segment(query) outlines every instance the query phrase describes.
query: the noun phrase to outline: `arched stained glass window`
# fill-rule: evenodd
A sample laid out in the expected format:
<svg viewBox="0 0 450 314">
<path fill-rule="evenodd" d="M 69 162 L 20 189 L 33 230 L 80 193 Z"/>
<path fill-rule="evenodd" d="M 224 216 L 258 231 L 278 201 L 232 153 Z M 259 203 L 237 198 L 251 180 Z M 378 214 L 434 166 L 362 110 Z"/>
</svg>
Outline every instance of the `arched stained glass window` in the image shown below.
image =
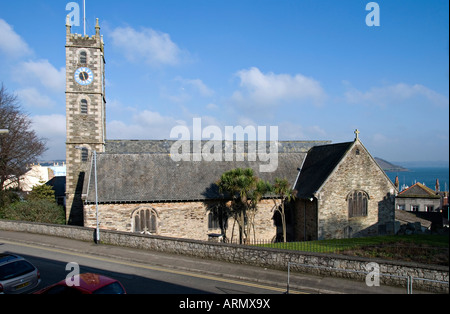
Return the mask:
<svg viewBox="0 0 450 314">
<path fill-rule="evenodd" d="M 212 212 L 209 212 L 208 215 L 208 229 L 210 230 L 215 229 L 219 229 L 220 227 L 219 220 L 217 216 Z"/>
<path fill-rule="evenodd" d="M 152 209 L 146 208 L 145 208 L 135 211 L 133 218 L 134 222 L 134 229 L 133 231 L 137 233 L 148 234 L 156 234 L 157 232 L 157 216 L 156 212 Z"/>
<path fill-rule="evenodd" d="M 348 214 L 349 218 L 354 217 L 364 217 L 368 215 L 368 203 L 369 197 L 367 193 L 363 191 L 354 191 L 350 193 L 349 193 L 347 197 L 348 207 Z"/>
</svg>

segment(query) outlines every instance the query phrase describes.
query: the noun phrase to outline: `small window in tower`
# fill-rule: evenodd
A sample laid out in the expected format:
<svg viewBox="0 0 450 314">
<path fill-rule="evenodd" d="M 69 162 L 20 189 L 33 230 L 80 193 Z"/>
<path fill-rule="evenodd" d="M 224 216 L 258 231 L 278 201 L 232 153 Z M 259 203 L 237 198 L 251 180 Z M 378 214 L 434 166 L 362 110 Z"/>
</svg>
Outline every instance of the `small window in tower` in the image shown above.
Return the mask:
<svg viewBox="0 0 450 314">
<path fill-rule="evenodd" d="M 87 162 L 88 160 L 88 149 L 86 148 L 82 148 L 81 153 L 81 161 L 83 162 Z"/>
<path fill-rule="evenodd" d="M 81 64 L 86 64 L 87 62 L 87 53 L 85 51 L 81 51 L 80 54 L 80 58 L 79 60 Z"/>
<path fill-rule="evenodd" d="M 86 99 L 82 99 L 80 105 L 80 110 L 81 114 L 87 114 L 88 112 L 88 103 Z"/>
<path fill-rule="evenodd" d="M 356 155 L 360 155 L 360 151 L 357 147 L 356 151 Z"/>
</svg>

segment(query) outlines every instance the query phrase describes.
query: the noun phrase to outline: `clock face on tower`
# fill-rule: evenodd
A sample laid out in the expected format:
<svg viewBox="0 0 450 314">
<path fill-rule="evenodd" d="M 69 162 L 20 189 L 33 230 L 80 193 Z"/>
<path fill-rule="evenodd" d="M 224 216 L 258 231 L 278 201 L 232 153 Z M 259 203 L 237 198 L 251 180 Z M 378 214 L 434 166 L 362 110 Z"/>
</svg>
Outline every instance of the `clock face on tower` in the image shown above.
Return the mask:
<svg viewBox="0 0 450 314">
<path fill-rule="evenodd" d="M 89 68 L 85 67 L 81 67 L 76 70 L 74 76 L 75 79 L 78 84 L 84 86 L 90 85 L 93 81 L 94 76 L 93 75 L 92 71 Z"/>
</svg>

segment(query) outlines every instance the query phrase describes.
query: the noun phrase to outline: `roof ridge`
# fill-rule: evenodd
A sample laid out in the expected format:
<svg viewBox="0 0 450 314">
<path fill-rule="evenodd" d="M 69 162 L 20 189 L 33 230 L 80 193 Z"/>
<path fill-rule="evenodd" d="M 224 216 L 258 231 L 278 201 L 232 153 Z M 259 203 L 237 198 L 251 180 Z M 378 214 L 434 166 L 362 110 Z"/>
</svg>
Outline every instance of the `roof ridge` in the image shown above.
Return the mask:
<svg viewBox="0 0 450 314">
<path fill-rule="evenodd" d="M 399 195 L 402 195 L 413 188 L 413 187 L 417 186 L 423 190 L 428 194 L 431 196 L 435 196 L 436 194 L 436 192 L 430 188 L 423 184 L 419 182 L 416 182 L 416 183 L 404 190 L 399 193 Z"/>
</svg>

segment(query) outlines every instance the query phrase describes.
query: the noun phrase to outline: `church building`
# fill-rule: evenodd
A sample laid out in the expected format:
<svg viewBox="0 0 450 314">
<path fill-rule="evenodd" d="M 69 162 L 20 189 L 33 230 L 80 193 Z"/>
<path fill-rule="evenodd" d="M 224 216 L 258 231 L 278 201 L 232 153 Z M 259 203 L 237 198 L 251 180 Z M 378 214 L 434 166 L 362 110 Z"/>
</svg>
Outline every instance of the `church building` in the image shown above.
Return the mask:
<svg viewBox="0 0 450 314">
<path fill-rule="evenodd" d="M 95 227 L 98 218 L 100 229 L 152 234 L 172 237 L 207 240 L 209 236 L 223 231 L 210 208 L 219 200 L 223 200 L 216 184 L 224 172 L 237 168 L 251 168 L 258 178 L 273 183 L 276 178 L 286 179 L 297 192 L 297 200 L 289 205 L 288 234 L 290 240 L 306 240 L 349 237 L 389 233 L 389 224 L 394 221 L 394 208 L 393 197 L 396 193 L 396 189 L 360 141 L 358 134 L 353 142 L 332 145 L 329 141 L 276 141 L 278 167 L 273 172 L 262 172 L 259 167 L 267 161 L 249 158 L 250 143 L 245 143 L 245 151 L 236 150 L 236 142 L 222 142 L 223 147 L 232 145 L 235 158 L 231 160 L 211 161 L 201 159 L 177 160 L 171 157 L 171 148 L 176 142 L 169 140 L 106 140 L 105 60 L 103 39 L 97 19 L 95 36 L 84 36 L 71 33 L 70 22 L 66 22 L 66 118 L 67 122 L 66 159 L 67 168 L 66 181 L 66 218 L 68 224 Z M 260 201 L 254 221 L 254 238 L 269 241 L 275 239 L 280 230 L 274 218 L 274 201 L 269 196 Z M 228 240 L 237 233 L 230 218 L 226 231 Z"/>
<path fill-rule="evenodd" d="M 297 195 L 293 210 L 292 239 L 296 241 L 329 239 L 334 238 L 346 238 L 390 234 L 394 234 L 395 206 L 395 197 L 398 191 L 396 187 L 361 142 L 359 138 L 359 131 L 355 130 L 356 136 L 354 141 L 350 142 L 317 146 L 310 149 L 301 168 L 298 179 L 295 184 Z"/>
</svg>

